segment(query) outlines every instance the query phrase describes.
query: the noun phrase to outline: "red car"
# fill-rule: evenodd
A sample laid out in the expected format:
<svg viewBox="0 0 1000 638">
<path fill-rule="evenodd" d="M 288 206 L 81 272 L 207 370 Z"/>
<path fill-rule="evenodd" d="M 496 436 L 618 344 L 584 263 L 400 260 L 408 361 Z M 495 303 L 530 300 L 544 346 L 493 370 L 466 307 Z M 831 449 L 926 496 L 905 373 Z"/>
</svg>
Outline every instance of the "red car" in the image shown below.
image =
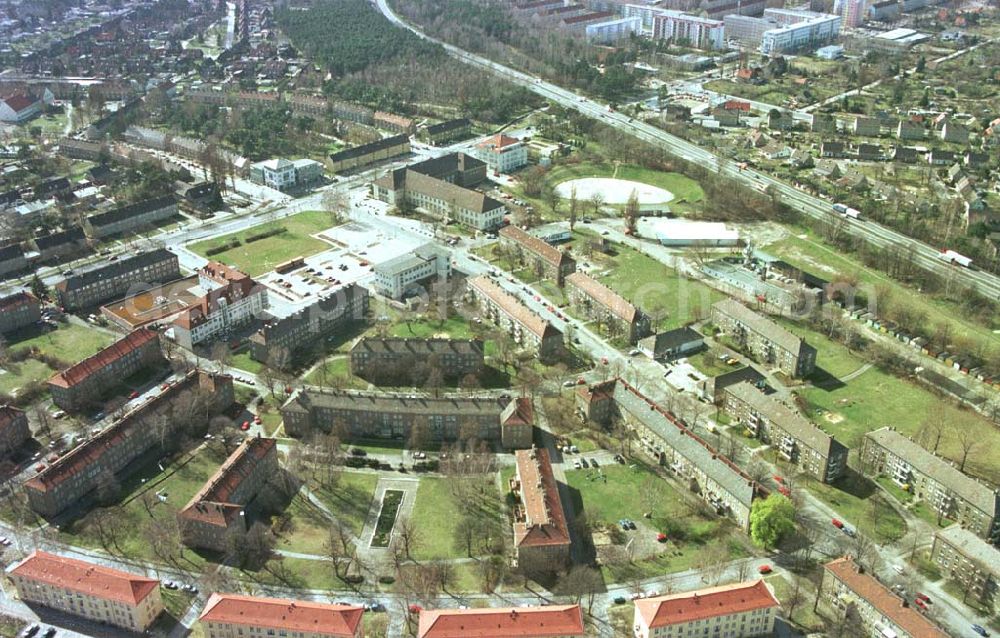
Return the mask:
<svg viewBox="0 0 1000 638">
<path fill-rule="evenodd" d="M 917 593 L 915 597 L 918 601 L 921 601 L 928 604 L 932 604 L 932 602 L 930 598 L 925 594 L 921 593 Z"/>
<path fill-rule="evenodd" d="M 42 472 L 47 467 L 43 464 L 39 464 L 35 466 L 36 471 L 38 472 Z"/>
<path fill-rule="evenodd" d="M 777 475 L 773 475 L 772 477 L 775 482 L 779 483 L 783 483 L 784 480 L 782 476 Z"/>
<path fill-rule="evenodd" d="M 133 391 L 129 394 L 129 398 L 131 399 L 135 399 L 139 397 L 139 395 L 138 391 Z"/>
<path fill-rule="evenodd" d="M 161 386 L 161 391 L 163 391 L 167 390 L 170 386 L 170 384 L 168 383 L 163 383 Z"/>
<path fill-rule="evenodd" d="M 286 386 L 285 388 L 285 392 L 286 394 L 290 394 L 293 392 L 293 388 L 290 386 Z"/>
<path fill-rule="evenodd" d="M 922 611 L 926 611 L 927 610 L 927 606 L 923 599 L 918 598 L 914 600 L 914 603 L 918 610 Z"/>
<path fill-rule="evenodd" d="M 578 378 L 577 383 L 577 385 L 585 385 L 586 382 L 584 378 L 580 377 L 582 378 Z"/>
<path fill-rule="evenodd" d="M 422 607 L 416 604 L 410 604 L 408 609 L 410 613 L 419 613 L 422 611 Z"/>
<path fill-rule="evenodd" d="M 250 425 L 249 421 L 244 421 L 240 427 L 241 430 L 246 431 L 249 429 Z"/>
<path fill-rule="evenodd" d="M 657 541 L 660 543 L 665 543 L 668 539 L 667 535 L 664 533 L 659 533 L 657 536 Z"/>
<path fill-rule="evenodd" d="M 844 525 L 843 522 L 838 519 L 835 518 L 831 521 L 833 525 L 834 526 L 839 529 L 843 529 Z"/>
<path fill-rule="evenodd" d="M 758 572 L 763 575 L 764 574 L 768 574 L 772 572 L 773 571 L 770 565 L 760 565 L 762 566 L 758 567 Z"/>
</svg>

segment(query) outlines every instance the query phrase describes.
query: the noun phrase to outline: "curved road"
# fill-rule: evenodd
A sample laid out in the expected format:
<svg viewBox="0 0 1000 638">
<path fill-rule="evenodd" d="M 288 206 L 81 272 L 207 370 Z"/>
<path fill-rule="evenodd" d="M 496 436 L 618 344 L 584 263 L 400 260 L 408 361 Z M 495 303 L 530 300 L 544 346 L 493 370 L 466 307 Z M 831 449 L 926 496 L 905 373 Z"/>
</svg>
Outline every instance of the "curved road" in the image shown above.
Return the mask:
<svg viewBox="0 0 1000 638">
<path fill-rule="evenodd" d="M 373 0 L 374 4 L 388 20 L 426 40 L 439 44 L 452 56 L 471 65 L 487 70 L 563 106 L 600 120 L 637 138 L 662 148 L 671 154 L 741 182 L 757 190 L 770 189 L 785 204 L 814 219 L 830 219 L 834 214 L 830 202 L 820 199 L 762 173 L 749 169 L 741 169 L 734 163 L 660 129 L 617 112 L 609 110 L 607 106 L 543 80 L 458 48 L 428 35 L 398 17 L 387 4 L 387 0 Z M 939 249 L 872 222 L 844 219 L 844 231 L 880 248 L 894 248 L 910 256 L 916 266 L 973 289 L 991 299 L 1000 299 L 1000 277 L 986 272 L 968 269 L 941 261 Z"/>
</svg>

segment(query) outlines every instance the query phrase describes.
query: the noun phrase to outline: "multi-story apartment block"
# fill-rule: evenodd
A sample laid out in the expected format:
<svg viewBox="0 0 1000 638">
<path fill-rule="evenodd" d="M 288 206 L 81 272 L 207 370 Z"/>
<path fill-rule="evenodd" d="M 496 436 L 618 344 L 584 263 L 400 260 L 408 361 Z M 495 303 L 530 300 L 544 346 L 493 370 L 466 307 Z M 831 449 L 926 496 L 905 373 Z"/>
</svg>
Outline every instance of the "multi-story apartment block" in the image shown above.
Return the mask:
<svg viewBox="0 0 1000 638">
<path fill-rule="evenodd" d="M 547 448 L 532 448 L 515 451 L 516 469 L 515 474 L 510 480 L 510 488 L 514 498 L 513 515 L 513 529 L 518 567 L 530 573 L 552 574 L 565 568 L 570 563 L 571 538 Z"/>
<path fill-rule="evenodd" d="M 528 147 L 522 140 L 502 133 L 498 133 L 478 143 L 473 150 L 476 157 L 487 164 L 489 171 L 493 173 L 508 173 L 516 170 L 528 164 Z"/>
<path fill-rule="evenodd" d="M 758 496 L 758 484 L 732 462 L 689 429 L 681 420 L 652 401 L 622 379 L 617 379 L 600 384 L 578 388 L 576 399 L 577 408 L 584 417 L 597 423 L 608 424 L 617 418 L 638 435 L 641 449 L 674 474 L 713 507 L 717 513 L 731 517 L 744 531 L 749 529 L 750 511 L 753 499 Z"/>
<path fill-rule="evenodd" d="M 209 292 L 196 303 L 185 309 L 174 319 L 172 326 L 174 341 L 189 350 L 201 343 L 225 337 L 235 329 L 248 324 L 260 317 L 268 306 L 267 289 L 242 272 L 218 262 L 210 262 L 198 271 L 200 286 Z"/>
<path fill-rule="evenodd" d="M 100 401 L 104 393 L 139 371 L 163 361 L 158 332 L 146 328 L 139 328 L 97 353 L 54 375 L 47 382 L 54 403 L 66 411 L 73 411 L 90 406 Z"/>
<path fill-rule="evenodd" d="M 752 436 L 770 444 L 785 461 L 795 465 L 802 471 L 824 483 L 830 483 L 842 476 L 847 464 L 849 449 L 844 445 L 812 423 L 777 400 L 765 394 L 746 381 L 727 387 L 723 393 L 723 407 L 728 414 L 742 424 Z"/>
<path fill-rule="evenodd" d="M 252 359 L 280 368 L 287 367 L 294 362 L 297 354 L 321 343 L 323 339 L 366 320 L 369 307 L 369 297 L 367 289 L 356 284 L 350 284 L 283 318 L 265 319 L 264 325 L 250 337 L 250 355 Z"/>
<path fill-rule="evenodd" d="M 555 605 L 540 607 L 447 609 L 420 610 L 417 638 L 447 638 L 480 636 L 492 638 L 585 638 L 586 630 L 580 604 L 568 605 Z"/>
<path fill-rule="evenodd" d="M 10 454 L 20 448 L 31 435 L 27 418 L 24 411 L 9 405 L 1 405 L 0 410 L 0 459 L 6 458 Z"/>
<path fill-rule="evenodd" d="M 441 338 L 419 339 L 397 338 L 364 338 L 357 342 L 350 352 L 350 367 L 352 374 L 377 383 L 397 382 L 401 385 L 412 385 L 412 372 L 417 370 L 424 378 L 430 368 L 438 368 L 445 378 L 458 379 L 468 374 L 477 375 L 482 372 L 484 365 L 484 342 L 480 339 L 455 339 Z"/>
<path fill-rule="evenodd" d="M 314 183 L 320 180 L 323 175 L 323 165 L 319 162 L 305 158 L 290 160 L 278 158 L 251 164 L 249 175 L 251 181 L 280 191 L 284 191 L 297 186 L 302 186 Z"/>
<path fill-rule="evenodd" d="M 944 519 L 955 521 L 972 533 L 991 542 L 1000 541 L 1000 493 L 965 474 L 945 460 L 889 427 L 885 427 L 866 434 L 862 441 L 860 453 L 861 470 L 868 476 L 886 476 L 902 488 L 928 504 L 934 512 Z"/>
<path fill-rule="evenodd" d="M 564 346 L 564 336 L 562 332 L 523 303 L 514 295 L 508 292 L 487 276 L 483 275 L 469 280 L 467 284 L 469 292 L 482 309 L 482 314 L 513 337 L 514 341 L 524 348 L 536 352 L 540 360 L 550 360 L 562 353 Z"/>
<path fill-rule="evenodd" d="M 499 233 L 501 244 L 514 252 L 516 261 L 526 263 L 536 274 L 555 280 L 558 286 L 562 286 L 567 276 L 576 271 L 576 261 L 569 253 L 561 250 L 513 225 L 508 225 L 501 229 Z"/>
<path fill-rule="evenodd" d="M 336 152 L 328 156 L 328 167 L 331 172 L 342 172 L 402 155 L 410 154 L 410 143 L 408 135 L 397 135 Z"/>
<path fill-rule="evenodd" d="M 4 277 L 10 273 L 22 271 L 27 268 L 27 260 L 23 250 L 19 243 L 15 242 L 0 247 L 0 277 Z"/>
<path fill-rule="evenodd" d="M 402 299 L 403 297 L 424 292 L 423 286 L 434 281 L 442 282 L 448 280 L 451 274 L 451 262 L 448 254 L 430 242 L 406 254 L 381 263 L 375 266 L 374 288 L 378 293 L 395 300 Z"/>
<path fill-rule="evenodd" d="M 780 604 L 764 580 L 750 581 L 636 600 L 634 614 L 634 637 L 639 638 L 681 638 L 707 635 L 730 638 L 748 638 L 773 635 L 775 618 Z"/>
<path fill-rule="evenodd" d="M 58 459 L 24 484 L 31 508 L 42 517 L 51 518 L 71 506 L 78 506 L 87 502 L 106 478 L 127 469 L 134 460 L 154 447 L 172 443 L 174 434 L 182 429 L 191 430 L 205 429 L 210 418 L 230 406 L 234 400 L 232 378 L 227 375 L 215 375 L 193 370 L 154 397 L 133 407 L 120 418 Z"/>
<path fill-rule="evenodd" d="M 669 10 L 663 10 L 653 15 L 652 28 L 653 38 L 678 43 L 685 43 L 689 46 L 701 49 L 720 49 L 724 47 L 725 41 L 725 23 L 720 19 L 715 19 Z"/>
<path fill-rule="evenodd" d="M 172 194 L 161 197 L 131 204 L 87 217 L 84 221 L 84 230 L 89 237 L 97 239 L 133 232 L 151 226 L 160 221 L 175 216 L 178 212 L 176 200 Z"/>
<path fill-rule="evenodd" d="M 783 373 L 794 378 L 806 377 L 814 371 L 816 363 L 816 349 L 803 340 L 786 330 L 770 319 L 751 310 L 733 299 L 726 299 L 712 305 L 712 322 L 742 349 L 762 363 L 774 365 Z"/>
<path fill-rule="evenodd" d="M 873 638 L 892 636 L 899 638 L 947 638 L 948 634 L 935 625 L 931 620 L 857 565 L 850 557 L 842 557 L 825 564 L 820 590 L 820 597 L 831 606 L 835 613 L 844 616 L 852 609 L 860 620 L 865 631 Z"/>
<path fill-rule="evenodd" d="M 5 334 L 36 323 L 41 319 L 41 305 L 39 300 L 30 293 L 22 291 L 0 298 L 0 334 Z"/>
<path fill-rule="evenodd" d="M 389 112 L 375 111 L 373 118 L 373 122 L 374 126 L 399 134 L 411 135 L 415 132 L 416 128 L 415 122 L 410 118 Z"/>
<path fill-rule="evenodd" d="M 42 236 L 36 236 L 32 240 L 39 255 L 39 261 L 44 262 L 57 260 L 82 253 L 87 248 L 87 239 L 82 227 L 74 227 Z"/>
<path fill-rule="evenodd" d="M 56 284 L 55 289 L 61 305 L 68 310 L 94 307 L 104 302 L 124 295 L 133 287 L 165 282 L 180 277 L 179 261 L 177 255 L 165 249 L 158 249 L 124 258 L 70 277 Z"/>
<path fill-rule="evenodd" d="M 509 447 L 523 447 L 531 444 L 533 411 L 529 399 L 515 398 L 480 397 L 465 395 L 433 397 L 423 396 L 414 397 L 411 393 L 360 392 L 301 390 L 294 393 L 280 410 L 288 436 L 302 437 L 316 430 L 339 432 L 344 440 L 357 439 L 387 439 L 406 440 L 412 438 L 414 427 L 420 429 L 419 436 L 429 442 L 465 440 L 471 438 L 489 442 L 499 442 Z"/>
<path fill-rule="evenodd" d="M 158 580 L 79 560 L 36 550 L 23 560 L 7 569 L 7 574 L 22 601 L 45 606 L 65 613 L 139 633 L 146 632 L 164 609 Z"/>
<path fill-rule="evenodd" d="M 620 295 L 583 272 L 574 272 L 565 278 L 566 289 L 570 302 L 586 317 L 597 322 L 598 326 L 603 326 L 610 336 L 625 336 L 630 344 L 634 344 L 650 333 L 650 320 L 647 315 Z"/>
<path fill-rule="evenodd" d="M 841 20 L 840 16 L 817 14 L 802 21 L 787 24 L 765 31 L 762 36 L 760 46 L 761 53 L 765 55 L 774 55 L 786 52 L 798 50 L 808 47 L 814 48 L 837 38 L 840 32 Z"/>
<path fill-rule="evenodd" d="M 935 534 L 930 557 L 948 579 L 957 582 L 965 593 L 974 600 L 990 608 L 996 605 L 1000 588 L 1000 549 L 958 525 L 953 525 Z"/>
<path fill-rule="evenodd" d="M 466 118 L 458 118 L 427 126 L 422 132 L 421 137 L 432 145 L 438 145 L 468 136 L 471 129 L 471 122 Z"/>
<path fill-rule="evenodd" d="M 198 619 L 206 638 L 255 638 L 269 636 L 286 636 L 290 638 L 364 638 L 363 622 L 364 608 L 360 606 L 322 603 L 307 601 L 246 596 L 242 595 L 212 593 Z"/>
<path fill-rule="evenodd" d="M 232 548 L 247 531 L 248 523 L 245 508 L 279 471 L 276 439 L 258 437 L 247 438 L 227 459 L 220 468 L 192 498 L 177 515 L 182 541 L 188 547 L 224 552 Z"/>
</svg>

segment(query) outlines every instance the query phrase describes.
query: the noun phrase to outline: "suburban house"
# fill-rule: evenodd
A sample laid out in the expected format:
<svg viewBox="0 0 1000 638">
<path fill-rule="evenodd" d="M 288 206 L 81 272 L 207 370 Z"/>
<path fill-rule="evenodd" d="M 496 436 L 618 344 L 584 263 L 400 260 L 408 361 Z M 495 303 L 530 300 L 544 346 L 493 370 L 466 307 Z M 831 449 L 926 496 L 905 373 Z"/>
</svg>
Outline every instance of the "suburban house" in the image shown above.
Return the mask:
<svg viewBox="0 0 1000 638">
<path fill-rule="evenodd" d="M 872 636 L 895 636 L 899 638 L 948 638 L 948 634 L 942 630 L 924 615 L 859 566 L 849 557 L 841 557 L 825 564 L 819 593 L 822 599 L 841 617 L 846 616 L 849 612 L 859 618 L 866 632 Z"/>
<path fill-rule="evenodd" d="M 83 222 L 84 230 L 89 237 L 99 239 L 114 235 L 134 232 L 151 227 L 158 222 L 177 215 L 177 204 L 173 194 L 124 206 L 102 213 L 89 216 Z"/>
<path fill-rule="evenodd" d="M 638 638 L 683 637 L 699 635 L 724 636 L 728 638 L 748 638 L 773 635 L 775 618 L 781 605 L 763 579 L 635 600 L 634 608 L 634 636 Z"/>
<path fill-rule="evenodd" d="M 330 171 L 336 173 L 343 172 L 410 153 L 410 143 L 408 135 L 396 135 L 391 137 L 385 138 L 333 153 L 328 158 L 328 167 Z"/>
<path fill-rule="evenodd" d="M 517 297 L 504 289 L 487 276 L 481 275 L 467 281 L 468 291 L 481 308 L 483 315 L 503 330 L 509 333 L 522 348 L 536 352 L 539 359 L 543 361 L 550 360 L 562 353 L 564 346 L 564 336 L 562 332 L 527 306 Z"/>
<path fill-rule="evenodd" d="M 122 296 L 134 285 L 148 285 L 172 280 L 180 277 L 179 263 L 177 255 L 165 249 L 156 249 L 151 251 L 120 259 L 102 266 L 71 276 L 56 284 L 55 288 L 60 304 L 68 310 L 94 307 L 109 300 Z"/>
<path fill-rule="evenodd" d="M 10 405 L 0 405 L 0 461 L 18 449 L 32 436 L 25 411 Z"/>
<path fill-rule="evenodd" d="M 182 541 L 188 547 L 224 552 L 231 550 L 237 544 L 250 526 L 244 509 L 269 482 L 275 479 L 281 471 L 278 463 L 276 439 L 257 437 L 246 438 L 214 474 L 177 515 Z"/>
<path fill-rule="evenodd" d="M 586 630 L 580 604 L 521 607 L 442 609 L 420 610 L 417 638 L 448 638 L 482 636 L 492 638 L 585 638 Z"/>
<path fill-rule="evenodd" d="M 514 497 L 513 514 L 513 530 L 518 566 L 526 572 L 540 574 L 552 574 L 564 569 L 570 564 L 571 538 L 547 448 L 533 447 L 515 451 L 516 471 L 510 482 L 510 490 Z"/>
<path fill-rule="evenodd" d="M 612 337 L 624 336 L 631 345 L 650 333 L 650 318 L 633 304 L 614 291 L 582 272 L 574 272 L 565 278 L 566 292 L 570 302 L 588 319 L 593 320 Z"/>
<path fill-rule="evenodd" d="M 147 328 L 139 328 L 93 355 L 54 375 L 48 380 L 48 387 L 54 404 L 67 411 L 76 411 L 99 403 L 103 395 L 139 371 L 153 366 L 164 361 L 160 346 L 159 333 Z"/>
<path fill-rule="evenodd" d="M 415 338 L 365 338 L 358 341 L 350 350 L 350 369 L 352 374 L 376 383 L 393 383 L 400 385 L 412 385 L 416 375 L 425 380 L 430 369 L 437 368 L 445 378 L 458 379 L 470 374 L 479 375 L 484 367 L 484 343 L 481 339 Z"/>
<path fill-rule="evenodd" d="M 365 321 L 369 308 L 369 296 L 366 288 L 353 283 L 329 294 L 283 318 L 273 318 L 263 317 L 264 325 L 249 337 L 251 359 L 279 368 L 287 367 L 294 362 L 298 354 L 323 343 L 323 339 L 346 330 L 356 324 Z"/>
<path fill-rule="evenodd" d="M 969 129 L 964 125 L 948 120 L 946 120 L 940 130 L 940 138 L 942 141 L 964 145 L 969 143 Z"/>
<path fill-rule="evenodd" d="M 206 638 L 232 638 L 244 636 L 286 636 L 298 638 L 360 638 L 364 637 L 363 624 L 364 607 L 355 605 L 331 604 L 310 601 L 268 598 L 225 593 L 212 593 L 198 619 Z"/>
<path fill-rule="evenodd" d="M 228 336 L 235 329 L 248 324 L 259 318 L 268 306 L 267 289 L 242 272 L 218 262 L 210 262 L 198 271 L 199 284 L 207 293 L 196 303 L 183 310 L 172 322 L 173 338 L 178 344 L 190 350 L 196 345 Z"/>
<path fill-rule="evenodd" d="M 41 319 L 41 303 L 32 293 L 22 291 L 0 298 L 0 334 L 6 334 L 36 323 Z"/>
<path fill-rule="evenodd" d="M 774 398 L 765 394 L 748 382 L 742 382 L 728 387 L 723 391 L 723 406 L 725 411 L 736 420 L 754 437 L 772 446 L 785 461 L 794 464 L 803 472 L 825 483 L 830 483 L 842 476 L 846 468 L 849 449 L 830 435 Z"/>
<path fill-rule="evenodd" d="M 997 601 L 1000 585 L 1000 549 L 957 524 L 935 533 L 930 555 L 930 559 L 947 579 L 958 583 L 963 591 L 974 600 L 992 609 Z"/>
<path fill-rule="evenodd" d="M 501 244 L 513 252 L 515 261 L 527 265 L 534 274 L 553 279 L 559 286 L 563 285 L 567 276 L 576 271 L 577 265 L 575 260 L 568 252 L 557 248 L 514 225 L 508 225 L 501 229 L 499 233 Z"/>
<path fill-rule="evenodd" d="M 391 299 L 398 300 L 417 293 L 425 292 L 423 286 L 438 282 L 447 281 L 451 275 L 450 256 L 431 242 L 412 251 L 376 265 L 375 270 L 374 288 L 376 292 Z"/>
<path fill-rule="evenodd" d="M 890 427 L 885 427 L 865 434 L 859 454 L 862 472 L 871 477 L 884 476 L 928 505 L 939 518 L 957 522 L 970 532 L 990 542 L 1000 541 L 1000 492 L 963 473 L 951 464 Z"/>
<path fill-rule="evenodd" d="M 45 606 L 60 612 L 139 633 L 149 629 L 164 609 L 160 594 L 160 581 L 97 564 L 36 550 L 25 558 L 7 569 L 7 576 L 17 590 L 20 601 Z"/>
<path fill-rule="evenodd" d="M 305 186 L 320 181 L 323 176 L 323 165 L 319 162 L 306 158 L 291 160 L 278 158 L 250 164 L 249 180 L 282 192 L 298 186 Z"/>
<path fill-rule="evenodd" d="M 740 348 L 761 362 L 775 366 L 782 372 L 793 378 L 800 378 L 808 376 L 815 370 L 816 349 L 770 319 L 751 310 L 735 300 L 725 299 L 712 305 L 712 321 L 717 328 Z"/>
<path fill-rule="evenodd" d="M 704 337 L 691 327 L 682 327 L 648 336 L 638 341 L 638 349 L 648 357 L 657 361 L 667 361 L 693 353 L 704 347 Z"/>
<path fill-rule="evenodd" d="M 925 130 L 923 124 L 918 122 L 914 122 L 909 120 L 901 120 L 897 126 L 896 131 L 896 138 L 903 140 L 922 140 L 925 136 Z"/>
<path fill-rule="evenodd" d="M 314 431 L 337 432 L 344 441 L 360 439 L 393 439 L 403 441 L 418 438 L 426 443 L 465 440 L 470 438 L 517 447 L 531 444 L 533 411 L 530 406 L 530 399 L 462 395 L 433 397 L 412 395 L 408 393 L 322 391 L 307 389 L 295 391 L 280 410 L 288 436 L 303 437 Z"/>
<path fill-rule="evenodd" d="M 498 133 L 478 143 L 472 151 L 476 157 L 487 164 L 490 173 L 510 173 L 528 164 L 528 152 L 527 145 L 519 139 L 502 133 Z"/>
</svg>

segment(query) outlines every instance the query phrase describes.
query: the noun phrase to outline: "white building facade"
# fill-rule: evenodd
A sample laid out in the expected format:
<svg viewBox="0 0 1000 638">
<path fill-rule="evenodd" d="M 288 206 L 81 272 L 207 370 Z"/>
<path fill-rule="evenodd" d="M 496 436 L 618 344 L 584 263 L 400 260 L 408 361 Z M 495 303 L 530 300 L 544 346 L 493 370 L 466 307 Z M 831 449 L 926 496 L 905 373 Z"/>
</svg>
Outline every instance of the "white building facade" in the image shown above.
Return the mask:
<svg viewBox="0 0 1000 638">
<path fill-rule="evenodd" d="M 654 39 L 668 40 L 675 43 L 686 42 L 693 47 L 701 49 L 722 49 L 725 43 L 724 30 L 725 25 L 722 20 L 706 18 L 677 11 L 667 10 L 653 16 L 653 35 Z"/>
</svg>

